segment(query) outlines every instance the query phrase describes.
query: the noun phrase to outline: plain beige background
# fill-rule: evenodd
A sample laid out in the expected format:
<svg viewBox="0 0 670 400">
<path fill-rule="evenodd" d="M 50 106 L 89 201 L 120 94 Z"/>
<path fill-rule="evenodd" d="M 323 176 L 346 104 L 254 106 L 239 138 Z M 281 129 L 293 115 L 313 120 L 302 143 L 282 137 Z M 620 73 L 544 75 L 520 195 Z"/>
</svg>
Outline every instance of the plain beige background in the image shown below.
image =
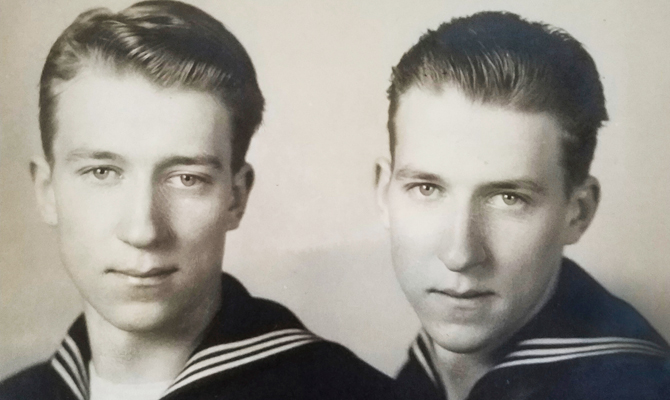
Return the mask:
<svg viewBox="0 0 670 400">
<path fill-rule="evenodd" d="M 598 64 L 605 86 L 611 121 L 602 131 L 593 170 L 603 185 L 603 199 L 594 224 L 581 242 L 566 251 L 610 289 L 636 306 L 666 337 L 670 337 L 670 247 L 667 242 L 670 235 L 670 117 L 670 51 L 670 2 L 645 0 L 466 1 L 442 0 L 304 0 L 290 1 L 268 0 L 192 1 L 222 21 L 244 44 L 254 61 L 267 102 L 265 121 L 252 144 L 249 159 L 257 171 L 257 180 L 242 227 L 229 236 L 223 268 L 240 277 L 254 294 L 278 300 L 292 308 L 314 332 L 347 345 L 366 360 L 389 374 L 397 371 L 418 324 L 396 283 L 391 269 L 386 233 L 377 219 L 373 196 L 373 159 L 387 153 L 385 93 L 391 68 L 424 31 L 452 17 L 487 9 L 508 10 L 564 28 L 584 43 Z M 1 0 L 0 5 L 0 116 L 1 120 L 0 177 L 0 378 L 50 354 L 81 307 L 79 297 L 60 266 L 55 235 L 38 218 L 28 172 L 28 159 L 39 150 L 37 115 L 37 86 L 43 60 L 56 37 L 83 10 L 102 4 L 117 12 L 132 1 L 74 0 Z"/>
</svg>

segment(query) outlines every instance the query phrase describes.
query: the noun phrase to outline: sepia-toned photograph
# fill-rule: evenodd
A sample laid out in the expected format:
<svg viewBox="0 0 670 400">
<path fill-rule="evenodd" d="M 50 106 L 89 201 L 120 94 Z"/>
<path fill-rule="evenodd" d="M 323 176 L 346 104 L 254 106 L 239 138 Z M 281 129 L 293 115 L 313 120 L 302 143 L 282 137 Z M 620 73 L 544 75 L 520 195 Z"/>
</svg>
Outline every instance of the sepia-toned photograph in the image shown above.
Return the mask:
<svg viewBox="0 0 670 400">
<path fill-rule="evenodd" d="M 493 400 L 601 399 L 660 400 L 670 398 L 670 135 L 670 54 L 664 50 L 670 38 L 670 4 L 663 1 L 397 0 L 237 0 L 90 0 L 37 2 L 1 1 L 0 12 L 0 400 L 362 399 Z"/>
</svg>

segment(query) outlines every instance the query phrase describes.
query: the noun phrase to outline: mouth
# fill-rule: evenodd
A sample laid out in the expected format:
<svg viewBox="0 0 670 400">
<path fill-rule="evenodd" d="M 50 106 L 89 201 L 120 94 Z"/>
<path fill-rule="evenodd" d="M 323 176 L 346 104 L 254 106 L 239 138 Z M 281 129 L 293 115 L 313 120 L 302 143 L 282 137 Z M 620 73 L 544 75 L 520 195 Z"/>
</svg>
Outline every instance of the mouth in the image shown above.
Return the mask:
<svg viewBox="0 0 670 400">
<path fill-rule="evenodd" d="M 110 268 L 104 271 L 106 274 L 110 274 L 117 277 L 125 280 L 134 285 L 145 286 L 155 285 L 161 283 L 175 273 L 179 269 L 175 266 L 167 266 L 165 267 L 154 267 L 147 269 L 122 269 Z"/>
<path fill-rule="evenodd" d="M 461 291 L 449 289 L 432 289 L 428 292 L 443 295 L 453 299 L 460 300 L 475 300 L 487 298 L 494 295 L 494 292 L 486 290 L 476 290 L 472 289 L 464 291 Z"/>
</svg>

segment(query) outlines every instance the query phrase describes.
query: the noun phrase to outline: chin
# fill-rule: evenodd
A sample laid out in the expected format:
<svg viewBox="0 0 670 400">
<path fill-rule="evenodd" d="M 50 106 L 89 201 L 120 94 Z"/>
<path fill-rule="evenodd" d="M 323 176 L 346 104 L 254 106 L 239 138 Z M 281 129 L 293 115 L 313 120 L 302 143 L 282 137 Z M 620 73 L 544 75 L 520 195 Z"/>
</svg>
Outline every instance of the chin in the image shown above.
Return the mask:
<svg viewBox="0 0 670 400">
<path fill-rule="evenodd" d="M 166 327 L 170 326 L 174 327 L 174 319 L 163 304 L 153 304 L 141 303 L 139 304 L 131 304 L 117 307 L 113 310 L 100 310 L 99 312 L 106 321 L 118 329 L 126 332 L 143 333 L 161 332 L 166 330 Z"/>
<path fill-rule="evenodd" d="M 469 354 L 478 353 L 495 349 L 501 343 L 494 343 L 496 342 L 489 331 L 476 326 L 462 325 L 448 325 L 438 324 L 435 326 L 424 325 L 429 335 L 438 346 L 448 351 L 459 354 Z"/>
</svg>

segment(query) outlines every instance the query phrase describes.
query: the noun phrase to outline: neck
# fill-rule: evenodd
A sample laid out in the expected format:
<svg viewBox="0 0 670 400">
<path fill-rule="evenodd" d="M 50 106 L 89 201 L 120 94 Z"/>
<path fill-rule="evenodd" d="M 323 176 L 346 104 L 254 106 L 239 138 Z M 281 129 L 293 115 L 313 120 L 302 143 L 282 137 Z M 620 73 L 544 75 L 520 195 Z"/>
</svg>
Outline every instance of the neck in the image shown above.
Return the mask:
<svg viewBox="0 0 670 400">
<path fill-rule="evenodd" d="M 449 400 L 462 400 L 466 399 L 476 382 L 492 369 L 495 364 L 492 360 L 492 358 L 487 352 L 463 354 L 458 354 L 442 348 L 438 345 L 434 344 L 432 350 L 435 362 L 435 366 L 440 378 L 444 385 Z"/>
<path fill-rule="evenodd" d="M 97 373 L 101 378 L 118 383 L 145 383 L 172 380 L 180 373 L 191 354 L 201 341 L 207 327 L 218 310 L 221 295 L 220 286 L 217 295 L 211 297 L 208 303 L 182 313 L 188 320 L 170 324 L 170 328 L 145 331 L 131 331 L 120 329 L 105 319 L 90 305 L 86 304 L 85 313 L 93 363 Z M 171 328 L 179 325 L 178 329 Z"/>
</svg>

